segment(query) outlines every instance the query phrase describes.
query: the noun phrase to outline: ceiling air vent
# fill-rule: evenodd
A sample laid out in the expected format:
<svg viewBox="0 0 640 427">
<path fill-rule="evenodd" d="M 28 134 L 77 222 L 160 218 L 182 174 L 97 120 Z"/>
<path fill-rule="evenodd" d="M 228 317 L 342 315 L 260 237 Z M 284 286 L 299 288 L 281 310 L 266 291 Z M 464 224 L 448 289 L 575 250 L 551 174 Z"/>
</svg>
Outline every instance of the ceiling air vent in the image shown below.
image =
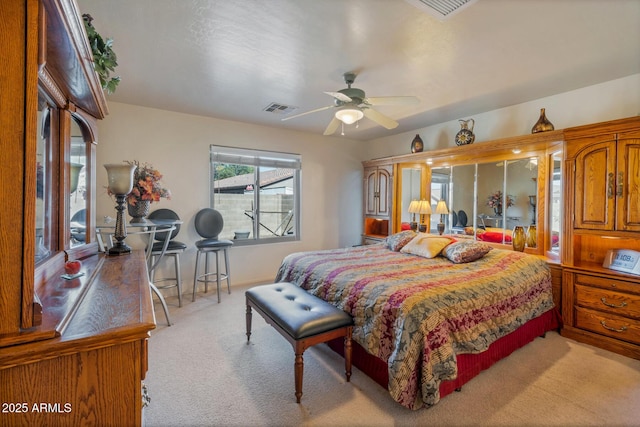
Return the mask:
<svg viewBox="0 0 640 427">
<path fill-rule="evenodd" d="M 274 114 L 288 114 L 293 111 L 297 109 L 297 107 L 289 106 L 273 102 L 263 109 L 264 111 L 273 113 Z"/>
<path fill-rule="evenodd" d="M 440 20 L 446 19 L 465 8 L 476 2 L 478 0 L 405 0 L 405 1 L 421 10 L 426 12 Z"/>
</svg>

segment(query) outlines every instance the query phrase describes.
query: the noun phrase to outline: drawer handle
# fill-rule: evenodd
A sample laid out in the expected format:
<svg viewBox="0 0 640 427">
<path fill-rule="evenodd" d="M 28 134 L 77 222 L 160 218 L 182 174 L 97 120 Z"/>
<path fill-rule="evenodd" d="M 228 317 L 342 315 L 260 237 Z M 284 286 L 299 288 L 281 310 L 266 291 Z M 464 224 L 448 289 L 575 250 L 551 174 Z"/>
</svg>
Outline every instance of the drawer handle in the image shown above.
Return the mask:
<svg viewBox="0 0 640 427">
<path fill-rule="evenodd" d="M 605 321 L 603 320 L 600 321 L 601 325 L 606 329 L 615 332 L 624 332 L 627 330 L 627 326 L 622 326 L 621 328 L 617 329 L 607 326 Z"/>
<path fill-rule="evenodd" d="M 622 308 L 627 306 L 627 303 L 624 301 L 619 305 L 608 303 L 605 297 L 601 297 L 601 302 L 605 305 L 609 307 L 616 308 Z"/>
</svg>

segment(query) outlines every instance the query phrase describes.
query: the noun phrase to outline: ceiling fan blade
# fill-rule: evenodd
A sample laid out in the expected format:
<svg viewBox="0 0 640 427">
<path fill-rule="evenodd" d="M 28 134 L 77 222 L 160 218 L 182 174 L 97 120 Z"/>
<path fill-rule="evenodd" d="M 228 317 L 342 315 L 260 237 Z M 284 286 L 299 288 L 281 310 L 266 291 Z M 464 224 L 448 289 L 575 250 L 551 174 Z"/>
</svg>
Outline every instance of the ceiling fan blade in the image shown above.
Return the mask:
<svg viewBox="0 0 640 427">
<path fill-rule="evenodd" d="M 343 102 L 352 102 L 352 98 L 340 92 L 323 92 Z"/>
<path fill-rule="evenodd" d="M 338 119 L 334 116 L 332 120 L 327 127 L 324 132 L 323 135 L 330 135 L 334 133 L 337 129 L 341 123 L 339 119 Z"/>
<path fill-rule="evenodd" d="M 388 129 L 393 129 L 398 126 L 398 122 L 370 108 L 364 108 L 363 111 L 364 115 L 369 119 Z"/>
<path fill-rule="evenodd" d="M 295 118 L 309 114 L 336 107 L 333 105 L 329 106 L 327 106 L 316 109 L 301 113 L 281 119 L 283 121 L 289 120 Z"/>
<path fill-rule="evenodd" d="M 386 97 L 369 97 L 364 100 L 364 103 L 371 105 L 409 105 L 418 104 L 420 101 L 418 97 L 412 96 L 390 96 Z"/>
</svg>

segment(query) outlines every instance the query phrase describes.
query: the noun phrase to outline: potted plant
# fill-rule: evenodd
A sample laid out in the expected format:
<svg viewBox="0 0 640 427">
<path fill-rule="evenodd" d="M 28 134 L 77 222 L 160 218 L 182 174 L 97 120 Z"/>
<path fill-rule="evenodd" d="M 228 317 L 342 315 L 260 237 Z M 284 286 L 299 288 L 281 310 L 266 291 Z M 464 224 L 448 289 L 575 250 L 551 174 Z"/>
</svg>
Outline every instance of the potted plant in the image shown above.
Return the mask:
<svg viewBox="0 0 640 427">
<path fill-rule="evenodd" d="M 113 72 L 118 64 L 116 55 L 112 48 L 113 40 L 108 37 L 105 41 L 92 24 L 93 18 L 87 13 L 82 15 L 90 46 L 92 51 L 94 68 L 98 75 L 102 87 L 108 94 L 112 94 L 115 90 L 120 81 L 120 76 L 110 77 L 111 72 Z"/>
</svg>

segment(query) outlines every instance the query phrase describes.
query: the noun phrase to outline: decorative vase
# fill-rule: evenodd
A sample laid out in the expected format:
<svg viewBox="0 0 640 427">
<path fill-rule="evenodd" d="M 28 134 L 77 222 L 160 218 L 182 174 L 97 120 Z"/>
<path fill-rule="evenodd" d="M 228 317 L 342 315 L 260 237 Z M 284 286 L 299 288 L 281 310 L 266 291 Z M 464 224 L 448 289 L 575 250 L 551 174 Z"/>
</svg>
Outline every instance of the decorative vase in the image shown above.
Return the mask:
<svg viewBox="0 0 640 427">
<path fill-rule="evenodd" d="M 502 205 L 496 205 L 498 206 L 494 206 L 494 212 L 496 216 L 502 216 Z"/>
<path fill-rule="evenodd" d="M 424 145 L 422 140 L 419 135 L 417 133 L 411 144 L 411 152 L 414 153 L 418 153 L 423 151 Z"/>
<path fill-rule="evenodd" d="M 541 108 L 540 112 L 540 116 L 538 120 L 532 129 L 532 134 L 535 133 L 549 131 L 554 131 L 554 126 L 546 117 L 545 108 Z"/>
<path fill-rule="evenodd" d="M 469 119 L 467 120 L 459 120 L 461 127 L 460 131 L 456 134 L 455 139 L 456 144 L 459 146 L 471 144 L 475 141 L 475 136 L 473 133 L 474 119 Z"/>
<path fill-rule="evenodd" d="M 515 226 L 512 233 L 512 240 L 513 250 L 523 252 L 525 247 L 526 241 L 526 234 L 523 226 Z"/>
<path fill-rule="evenodd" d="M 537 234 L 536 225 L 531 224 L 528 228 L 526 242 L 527 247 L 534 248 L 536 248 L 537 244 Z"/>
<path fill-rule="evenodd" d="M 128 212 L 132 219 L 129 223 L 145 223 L 146 221 L 145 217 L 149 214 L 150 205 L 150 201 L 146 200 L 138 200 L 135 205 L 128 204 Z"/>
</svg>

